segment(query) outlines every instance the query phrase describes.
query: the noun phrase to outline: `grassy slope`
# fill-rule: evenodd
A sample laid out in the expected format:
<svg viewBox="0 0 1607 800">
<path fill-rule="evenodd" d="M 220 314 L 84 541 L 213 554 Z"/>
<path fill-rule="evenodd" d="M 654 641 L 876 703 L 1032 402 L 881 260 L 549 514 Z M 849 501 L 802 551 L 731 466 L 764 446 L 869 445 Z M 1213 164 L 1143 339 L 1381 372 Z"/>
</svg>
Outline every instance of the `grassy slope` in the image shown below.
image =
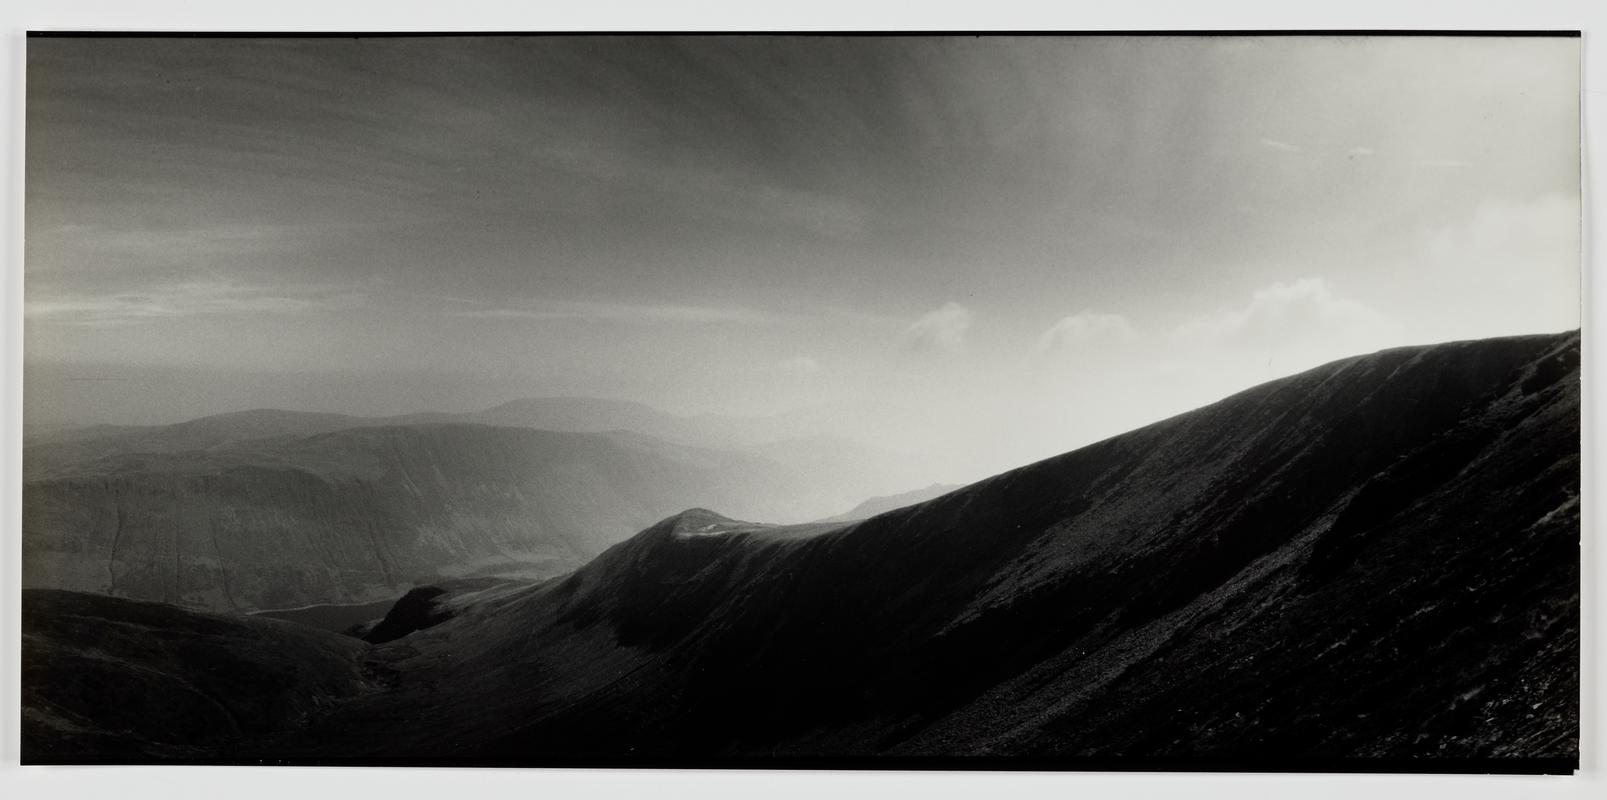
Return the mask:
<svg viewBox="0 0 1607 800">
<path fill-rule="evenodd" d="M 807 530 L 743 525 L 698 511 L 669 520 L 614 548 L 574 575 L 484 606 L 373 652 L 400 676 L 396 695 L 353 704 L 289 747 L 328 753 L 552 759 L 1032 752 L 1040 756 L 1267 757 L 1281 754 L 1398 757 L 1569 756 L 1577 732 L 1578 337 L 1525 338 L 1392 351 L 1342 362 L 1251 390 L 1209 407 L 854 525 Z M 371 747 L 360 734 L 400 705 L 418 710 L 420 724 Z"/>
<path fill-rule="evenodd" d="M 452 601 L 452 618 L 363 652 L 361 671 L 386 676 L 385 691 L 355 695 L 309 726 L 212 750 L 232 758 L 453 758 L 504 763 L 646 762 L 777 756 L 1026 755 L 1058 760 L 1103 756 L 1176 758 L 1569 756 L 1577 751 L 1579 400 L 1577 334 L 1410 348 L 1347 360 L 1247 391 L 1214 405 L 855 524 L 776 527 L 739 523 L 699 509 L 670 518 L 613 547 L 576 573 L 529 588 Z"/>
</svg>

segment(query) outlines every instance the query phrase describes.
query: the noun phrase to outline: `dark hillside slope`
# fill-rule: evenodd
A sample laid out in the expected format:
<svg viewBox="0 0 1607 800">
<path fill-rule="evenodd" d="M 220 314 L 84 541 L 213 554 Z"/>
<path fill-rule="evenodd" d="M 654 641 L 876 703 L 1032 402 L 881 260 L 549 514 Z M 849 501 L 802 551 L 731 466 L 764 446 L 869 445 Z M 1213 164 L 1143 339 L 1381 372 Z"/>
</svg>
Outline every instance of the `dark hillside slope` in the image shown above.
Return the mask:
<svg viewBox="0 0 1607 800">
<path fill-rule="evenodd" d="M 399 687 L 437 694 L 408 700 L 429 706 L 429 738 L 392 737 L 382 752 L 433 755 L 443 737 L 467 757 L 549 760 L 967 753 L 1081 757 L 1403 757 L 1572 756 L 1577 750 L 1578 336 L 1566 334 L 1403 349 L 1342 361 L 862 523 L 812 536 L 731 522 L 701 511 L 671 519 L 614 548 L 571 577 L 402 639 L 375 652 L 404 676 Z M 372 709 L 362 701 L 316 727 L 306 745 L 322 753 L 369 752 L 358 737 Z"/>
<path fill-rule="evenodd" d="M 220 744 L 305 725 L 345 699 L 380 688 L 373 677 L 362 673 L 360 658 L 365 646 L 355 639 L 284 622 L 194 614 L 170 606 L 55 590 L 24 590 L 22 608 L 22 748 L 24 760 L 132 760 L 192 757 Z"/>
<path fill-rule="evenodd" d="M 286 608 L 315 603 L 360 602 L 395 596 L 416 582 L 447 576 L 503 571 L 540 577 L 571 569 L 650 522 L 693 502 L 734 504 L 776 488 L 765 464 L 731 455 L 720 461 L 694 461 L 674 447 L 656 451 L 648 441 L 618 442 L 607 436 L 466 425 L 355 428 L 304 438 L 256 440 L 200 451 L 109 456 L 77 467 L 69 474 L 24 484 L 24 579 L 27 586 L 84 590 L 216 610 Z"/>
<path fill-rule="evenodd" d="M 215 749 L 212 758 L 527 764 L 772 764 L 864 758 L 884 767 L 930 756 L 1018 756 L 1046 766 L 1112 765 L 1112 757 L 1204 768 L 1223 763 L 1287 769 L 1358 758 L 1403 760 L 1417 769 L 1474 757 L 1482 770 L 1560 768 L 1578 757 L 1579 338 L 1569 333 L 1407 348 L 1341 361 L 856 524 L 777 527 L 737 522 L 698 508 L 661 521 L 564 578 L 466 603 L 366 652 L 365 669 L 390 676 L 387 690 L 353 698 L 306 728 Z"/>
</svg>

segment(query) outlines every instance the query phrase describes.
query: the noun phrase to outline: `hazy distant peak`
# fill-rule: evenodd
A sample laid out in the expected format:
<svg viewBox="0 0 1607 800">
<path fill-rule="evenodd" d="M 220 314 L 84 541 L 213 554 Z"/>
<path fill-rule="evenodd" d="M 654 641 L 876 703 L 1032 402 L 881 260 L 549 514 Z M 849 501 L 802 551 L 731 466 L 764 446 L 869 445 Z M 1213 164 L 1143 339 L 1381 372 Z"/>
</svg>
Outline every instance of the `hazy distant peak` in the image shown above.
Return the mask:
<svg viewBox="0 0 1607 800">
<path fill-rule="evenodd" d="M 602 407 L 623 408 L 674 416 L 644 403 L 638 401 L 578 396 L 542 396 L 514 398 L 484 410 L 488 412 L 536 407 L 555 408 L 575 408 L 594 409 Z"/>
<path fill-rule="evenodd" d="M 923 488 L 897 494 L 869 498 L 845 513 L 823 519 L 821 522 L 846 522 L 866 519 L 889 511 L 930 500 L 960 488 L 958 484 L 944 484 L 935 482 Z"/>
</svg>

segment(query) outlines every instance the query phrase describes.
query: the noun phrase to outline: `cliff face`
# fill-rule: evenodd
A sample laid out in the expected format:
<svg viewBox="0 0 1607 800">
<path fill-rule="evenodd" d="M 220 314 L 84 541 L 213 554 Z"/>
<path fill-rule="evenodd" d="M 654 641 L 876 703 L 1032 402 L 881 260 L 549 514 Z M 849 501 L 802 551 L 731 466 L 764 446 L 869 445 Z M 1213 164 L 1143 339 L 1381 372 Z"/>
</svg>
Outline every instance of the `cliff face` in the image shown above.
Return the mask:
<svg viewBox="0 0 1607 800">
<path fill-rule="evenodd" d="M 730 503 L 774 489 L 775 471 L 739 457 L 693 459 L 680 450 L 601 436 L 465 425 L 422 425 L 352 429 L 308 437 L 239 442 L 201 451 L 111 455 L 26 483 L 24 490 L 24 576 L 26 585 L 85 590 L 200 608 L 245 610 L 380 599 L 435 577 L 494 572 L 540 577 L 572 569 L 614 542 L 689 502 Z"/>
<path fill-rule="evenodd" d="M 1410 348 L 1347 359 L 859 523 L 777 527 L 738 522 L 698 508 L 663 520 L 572 573 L 525 589 L 432 595 L 405 634 L 362 653 L 364 669 L 393 676 L 384 690 L 347 700 L 305 726 L 216 748 L 226 758 L 445 760 L 460 763 L 765 764 L 830 757 L 878 760 L 962 755 L 1026 758 L 1070 767 L 1139 758 L 1198 768 L 1225 760 L 1285 768 L 1335 763 L 1324 759 L 1399 759 L 1428 770 L 1441 758 L 1548 759 L 1554 767 L 1577 757 L 1579 608 L 1579 341 L 1576 333 Z"/>
</svg>

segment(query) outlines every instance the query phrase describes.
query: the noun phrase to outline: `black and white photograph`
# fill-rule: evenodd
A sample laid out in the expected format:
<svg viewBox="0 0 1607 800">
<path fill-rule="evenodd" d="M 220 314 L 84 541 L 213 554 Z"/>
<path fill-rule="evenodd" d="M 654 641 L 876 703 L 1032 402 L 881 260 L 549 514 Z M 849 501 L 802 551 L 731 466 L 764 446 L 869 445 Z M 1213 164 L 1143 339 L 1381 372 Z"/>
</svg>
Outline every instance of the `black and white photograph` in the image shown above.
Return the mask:
<svg viewBox="0 0 1607 800">
<path fill-rule="evenodd" d="M 34 31 L 25 40 L 20 519 L 20 754 L 21 764 L 404 768 L 1573 774 L 1581 760 L 1583 262 L 1582 39 L 1578 31 L 994 33 L 259 33 Z"/>
</svg>

